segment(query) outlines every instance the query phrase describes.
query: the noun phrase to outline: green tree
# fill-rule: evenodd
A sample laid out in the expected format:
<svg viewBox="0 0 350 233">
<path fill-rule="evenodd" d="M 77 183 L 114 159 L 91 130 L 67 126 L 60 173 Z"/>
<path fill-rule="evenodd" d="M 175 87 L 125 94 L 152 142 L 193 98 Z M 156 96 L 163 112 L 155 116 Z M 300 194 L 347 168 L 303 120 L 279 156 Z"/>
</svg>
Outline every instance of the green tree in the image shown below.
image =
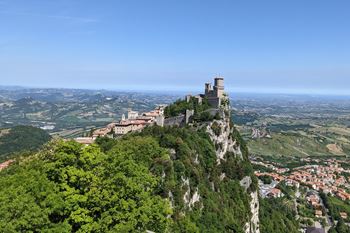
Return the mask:
<svg viewBox="0 0 350 233">
<path fill-rule="evenodd" d="M 60 141 L 49 144 L 47 148 L 20 165 L 16 165 L 6 170 L 6 172 L 0 174 L 0 184 L 8 188 L 0 190 L 0 200 L 2 204 L 0 208 L 0 226 L 13 232 L 24 231 L 35 232 L 39 231 L 58 232 L 142 232 L 149 230 L 160 232 L 166 231 L 170 221 L 167 217 L 171 212 L 168 201 L 156 194 L 155 190 L 159 183 L 159 178 L 153 175 L 146 166 L 133 159 L 127 151 L 116 149 L 108 155 L 104 154 L 97 145 L 85 147 L 74 142 L 65 142 Z M 142 145 L 139 141 L 138 148 L 147 148 L 147 145 Z M 132 150 L 137 151 L 129 141 L 129 146 Z M 146 153 L 147 149 L 141 152 Z"/>
<path fill-rule="evenodd" d="M 23 152 L 29 151 L 35 151 L 41 148 L 41 146 L 51 140 L 51 136 L 45 131 L 41 129 L 30 126 L 16 126 L 10 129 L 1 130 L 4 132 L 2 134 L 0 131 L 0 161 L 7 159 L 10 157 L 17 157 L 23 154 Z"/>
</svg>

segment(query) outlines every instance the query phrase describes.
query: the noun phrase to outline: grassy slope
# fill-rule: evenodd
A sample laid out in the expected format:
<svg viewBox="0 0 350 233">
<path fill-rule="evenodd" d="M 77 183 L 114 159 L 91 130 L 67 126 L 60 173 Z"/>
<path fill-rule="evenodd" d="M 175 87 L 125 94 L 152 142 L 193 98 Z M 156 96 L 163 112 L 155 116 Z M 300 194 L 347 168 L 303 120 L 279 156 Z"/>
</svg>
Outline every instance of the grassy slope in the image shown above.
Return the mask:
<svg viewBox="0 0 350 233">
<path fill-rule="evenodd" d="M 273 132 L 271 135 L 272 139 L 265 138 L 259 139 L 250 139 L 250 131 L 245 127 L 240 127 L 240 131 L 243 132 L 245 140 L 247 141 L 249 149 L 252 154 L 280 156 L 298 156 L 302 157 L 307 156 L 312 156 L 345 155 L 350 153 L 350 144 L 349 137 L 345 134 L 340 134 L 339 130 L 335 130 L 331 127 L 322 127 L 317 129 L 301 130 L 296 131 L 292 130 L 281 132 Z"/>
</svg>

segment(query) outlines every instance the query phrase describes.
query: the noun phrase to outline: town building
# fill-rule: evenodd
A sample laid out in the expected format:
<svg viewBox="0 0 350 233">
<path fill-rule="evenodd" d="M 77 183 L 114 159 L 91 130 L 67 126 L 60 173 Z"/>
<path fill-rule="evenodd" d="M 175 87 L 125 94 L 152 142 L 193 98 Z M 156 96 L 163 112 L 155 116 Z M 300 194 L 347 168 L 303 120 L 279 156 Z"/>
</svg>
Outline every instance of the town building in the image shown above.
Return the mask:
<svg viewBox="0 0 350 233">
<path fill-rule="evenodd" d="M 117 135 L 124 135 L 130 132 L 133 132 L 142 130 L 145 126 L 149 125 L 153 125 L 155 124 L 161 126 L 163 126 L 164 122 L 164 108 L 167 106 L 161 105 L 157 106 L 154 110 L 140 114 L 136 111 L 132 111 L 130 108 L 128 111 L 128 119 L 125 119 L 125 115 L 123 118 L 122 116 L 122 120 L 115 124 L 114 133 Z"/>
<path fill-rule="evenodd" d="M 106 127 L 99 129 L 95 130 L 90 137 L 82 137 L 74 138 L 76 142 L 86 145 L 92 144 L 98 137 L 107 137 L 105 136 L 111 137 L 124 135 L 130 132 L 137 132 L 142 130 L 145 126 L 150 125 L 156 125 L 163 126 L 164 122 L 164 111 L 165 105 L 158 105 L 154 110 L 140 114 L 139 112 L 128 109 L 127 116 L 127 120 L 124 113 L 120 121 L 115 123 L 109 123 Z"/>
<path fill-rule="evenodd" d="M 79 138 L 75 138 L 75 141 L 81 144 L 85 145 L 89 145 L 93 143 L 95 139 L 92 137 L 77 137 Z"/>
<path fill-rule="evenodd" d="M 144 120 L 140 120 L 134 119 L 136 120 L 129 120 L 123 120 L 118 123 L 115 124 L 115 129 L 114 131 L 116 135 L 124 135 L 128 133 L 133 131 L 133 132 L 142 130 L 147 123 L 148 122 Z"/>
<path fill-rule="evenodd" d="M 128 116 L 128 119 L 136 119 L 138 117 L 139 113 L 137 111 L 133 111 L 130 109 L 128 109 L 128 114 L 127 112 Z"/>
<path fill-rule="evenodd" d="M 282 197 L 282 193 L 280 189 L 274 188 L 273 188 L 267 193 L 267 197 L 275 198 L 279 198 Z"/>
</svg>

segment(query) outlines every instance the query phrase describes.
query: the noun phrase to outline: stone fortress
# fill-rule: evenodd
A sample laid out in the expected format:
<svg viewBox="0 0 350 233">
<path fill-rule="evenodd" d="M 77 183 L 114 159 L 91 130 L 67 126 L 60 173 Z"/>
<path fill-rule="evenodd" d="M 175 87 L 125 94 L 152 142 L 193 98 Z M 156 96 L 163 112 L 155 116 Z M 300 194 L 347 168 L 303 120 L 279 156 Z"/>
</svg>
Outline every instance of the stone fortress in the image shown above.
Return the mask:
<svg viewBox="0 0 350 233">
<path fill-rule="evenodd" d="M 221 77 L 217 77 L 214 81 L 214 86 L 212 89 L 211 83 L 206 83 L 205 86 L 205 92 L 204 97 L 208 99 L 208 101 L 211 106 L 219 108 L 221 105 L 221 101 L 225 98 L 224 87 L 224 79 Z"/>
<path fill-rule="evenodd" d="M 167 126 L 183 126 L 189 123 L 191 118 L 194 114 L 194 110 L 186 110 L 186 113 L 180 115 L 175 117 L 165 118 L 164 111 L 166 105 L 159 105 L 152 111 L 139 114 L 139 112 L 128 109 L 127 117 L 123 114 L 120 121 L 108 124 L 106 127 L 95 130 L 90 137 L 79 137 L 75 139 L 77 142 L 88 145 L 94 142 L 99 137 L 113 137 L 113 135 L 124 135 L 130 132 L 141 131 L 145 127 L 150 125 Z M 228 98 L 224 91 L 224 80 L 221 76 L 214 79 L 214 86 L 210 83 L 206 83 L 205 86 L 204 94 L 200 94 L 195 96 L 188 95 L 184 98 L 189 102 L 193 97 L 201 104 L 205 98 L 213 109 L 207 110 L 214 116 L 218 111 L 222 111 L 223 102 Z"/>
<path fill-rule="evenodd" d="M 216 77 L 214 80 L 214 85 L 213 87 L 211 83 L 205 83 L 205 87 L 204 94 L 200 94 L 195 96 L 189 95 L 186 96 L 186 100 L 189 102 L 191 97 L 193 97 L 197 99 L 200 104 L 202 102 L 205 97 L 213 108 L 218 108 L 222 105 L 222 101 L 226 99 L 227 98 L 225 93 L 224 86 L 224 78 L 220 77 Z"/>
<path fill-rule="evenodd" d="M 195 96 L 190 95 L 186 95 L 185 100 L 190 103 L 191 98 L 194 98 L 201 104 L 205 98 L 212 108 L 207 110 L 211 115 L 215 115 L 218 112 L 222 112 L 224 107 L 225 108 L 230 106 L 226 106 L 228 102 L 228 96 L 225 92 L 224 87 L 224 78 L 220 77 L 216 77 L 214 80 L 214 86 L 210 83 L 205 83 L 205 87 L 204 94 L 199 94 Z M 194 110 L 187 110 L 184 114 L 171 118 L 167 118 L 163 121 L 165 126 L 171 126 L 175 125 L 182 126 L 190 123 L 191 118 L 194 114 Z"/>
</svg>

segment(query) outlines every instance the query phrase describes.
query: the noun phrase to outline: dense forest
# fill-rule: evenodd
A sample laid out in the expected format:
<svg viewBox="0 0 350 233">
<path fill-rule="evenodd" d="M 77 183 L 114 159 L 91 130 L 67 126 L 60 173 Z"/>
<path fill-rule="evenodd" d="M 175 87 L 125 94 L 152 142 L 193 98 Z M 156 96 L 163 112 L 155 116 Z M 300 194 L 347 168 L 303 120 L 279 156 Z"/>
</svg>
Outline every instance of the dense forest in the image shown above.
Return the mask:
<svg viewBox="0 0 350 233">
<path fill-rule="evenodd" d="M 299 233 L 299 223 L 295 219 L 295 213 L 289 205 L 285 203 L 283 198 L 279 198 L 277 199 L 260 199 L 260 212 L 259 216 L 260 220 L 260 229 L 261 233 Z"/>
<path fill-rule="evenodd" d="M 216 159 L 215 147 L 204 130 L 194 130 L 190 128 L 171 128 L 151 127 L 138 134 L 142 136 L 151 135 L 165 148 L 171 148 L 175 153 L 172 154 L 172 166 L 169 167 L 169 172 L 162 186 L 166 188 L 162 192 L 167 193 L 170 191 L 174 197 L 174 228 L 179 232 L 242 232 L 242 226 L 247 222 L 251 216 L 249 203 L 251 199 L 240 185 L 239 182 L 243 177 L 252 175 L 252 168 L 246 157 L 244 160 L 237 159 L 234 154 L 227 154 L 227 161 L 217 165 Z M 193 194 L 197 189 L 201 196 L 201 200 L 192 206 L 186 205 L 183 200 L 184 193 L 189 190 Z M 185 176 L 189 179 L 189 185 L 183 185 Z M 256 182 L 250 186 L 252 190 L 256 190 Z M 220 175 L 224 173 L 227 175 L 224 179 L 220 179 Z M 242 148 L 246 148 L 242 141 L 240 141 Z"/>
<path fill-rule="evenodd" d="M 42 145 L 48 142 L 51 138 L 49 134 L 45 131 L 41 129 L 30 126 L 16 126 L 9 129 L 0 129 L 0 162 L 5 160 L 11 157 L 14 157 L 16 153 L 18 154 L 26 151 L 28 152 L 39 149 Z"/>
</svg>

